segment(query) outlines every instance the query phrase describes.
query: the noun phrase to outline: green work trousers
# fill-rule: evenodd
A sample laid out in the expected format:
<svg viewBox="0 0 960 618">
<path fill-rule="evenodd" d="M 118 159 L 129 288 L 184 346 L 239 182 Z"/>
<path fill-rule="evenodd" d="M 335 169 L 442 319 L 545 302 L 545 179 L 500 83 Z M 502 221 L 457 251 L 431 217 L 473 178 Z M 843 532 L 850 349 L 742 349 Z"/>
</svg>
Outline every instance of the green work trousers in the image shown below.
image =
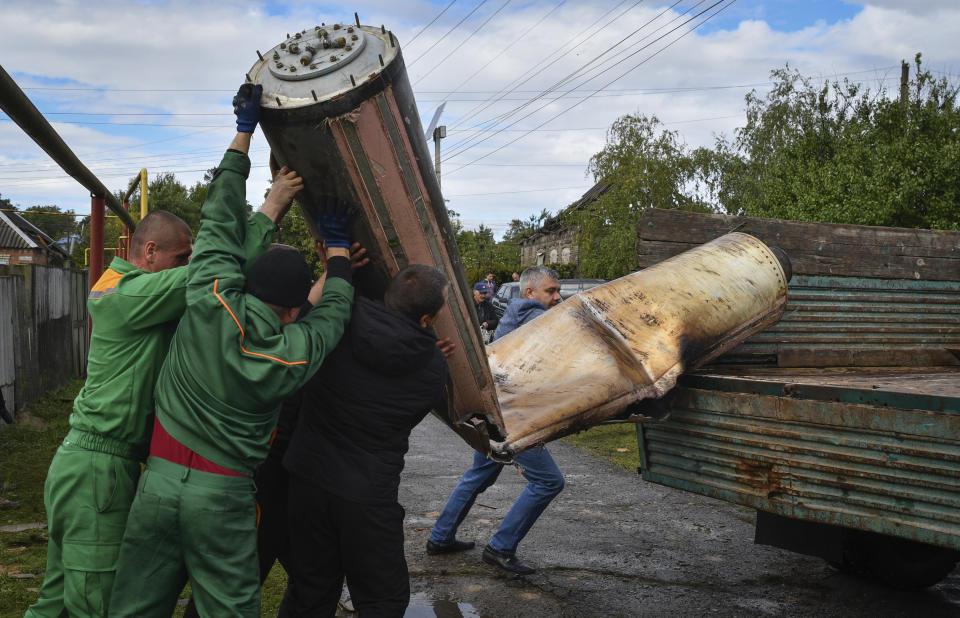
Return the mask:
<svg viewBox="0 0 960 618">
<path fill-rule="evenodd" d="M 190 582 L 197 610 L 203 617 L 260 617 L 260 585 L 257 552 L 255 485 L 251 478 L 227 476 L 200 471 L 150 456 L 136 492 L 121 549 L 111 603 L 110 617 L 167 618 L 172 614 L 177 599 L 186 582 Z"/>
<path fill-rule="evenodd" d="M 24 618 L 83 617 L 107 617 L 120 546 L 141 467 L 136 460 L 76 446 L 68 439 L 58 448 L 48 472 L 44 490 L 49 536 L 45 577 L 37 602 L 28 609 Z"/>
</svg>

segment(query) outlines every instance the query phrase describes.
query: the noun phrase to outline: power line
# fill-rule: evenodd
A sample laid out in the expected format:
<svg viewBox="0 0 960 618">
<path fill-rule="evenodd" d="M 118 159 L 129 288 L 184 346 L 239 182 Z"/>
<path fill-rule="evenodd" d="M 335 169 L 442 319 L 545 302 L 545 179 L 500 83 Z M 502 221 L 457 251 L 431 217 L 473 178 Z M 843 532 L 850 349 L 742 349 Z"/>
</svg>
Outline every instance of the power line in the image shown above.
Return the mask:
<svg viewBox="0 0 960 618">
<path fill-rule="evenodd" d="M 411 86 L 415 85 L 424 79 L 447 60 L 465 44 L 478 32 L 484 27 L 512 1 L 510 0 L 506 0 L 503 4 L 461 42 L 455 48 L 424 74 L 415 81 Z"/>
<path fill-rule="evenodd" d="M 453 151 L 447 155 L 450 159 L 496 136 L 500 131 L 489 132 L 497 125 L 505 121 L 536 101 L 557 90 L 563 85 L 572 81 L 577 75 L 582 73 L 592 63 L 620 45 L 630 37 L 652 24 L 678 4 L 681 0 L 676 0 L 673 4 L 667 7 L 622 39 L 605 50 L 577 69 L 524 103 L 487 121 L 495 124 L 481 129 L 475 134 L 459 144 L 452 147 Z M 666 24 L 656 29 L 652 34 L 657 32 L 671 23 L 680 19 L 683 15 L 706 0 L 701 0 L 694 5 L 672 19 Z M 553 98 L 529 114 L 520 119 L 520 121 L 539 111 L 557 99 Z M 595 78 L 595 76 L 579 84 L 582 85 Z M 637 42 L 641 42 L 650 36 L 649 34 Z M 507 126 L 514 126 L 515 122 Z M 481 137 L 486 133 L 488 137 Z"/>
<path fill-rule="evenodd" d="M 29 186 L 40 185 L 70 179 L 67 175 L 60 177 L 53 177 L 37 179 L 31 179 L 19 182 L 5 182 L 3 186 Z M 181 174 L 201 172 L 207 172 L 210 168 L 202 168 L 200 169 L 166 169 L 152 172 L 157 175 L 170 174 Z M 94 173 L 100 178 L 106 178 L 121 177 L 130 178 L 136 174 L 128 172 L 110 173 Z M 266 165 L 251 165 L 251 169 L 262 168 L 266 168 L 270 166 Z"/>
<path fill-rule="evenodd" d="M 624 4 L 628 0 L 621 0 L 618 4 L 599 16 L 596 20 L 532 65 L 520 75 L 490 97 L 485 102 L 469 110 L 462 118 L 451 124 L 451 128 L 459 126 L 468 120 L 491 106 L 498 100 L 500 96 L 508 94 L 518 87 L 526 79 L 534 77 L 554 63 L 552 62 L 537 71 L 537 68 L 544 64 L 548 59 L 553 58 L 555 62 L 564 57 L 582 44 L 583 40 L 557 57 L 559 52 L 590 30 L 607 16 Z M 591 35 L 595 35 L 609 25 L 611 20 Z M 629 10 L 644 0 L 639 0 L 627 10 Z M 618 15 L 617 19 L 623 15 L 626 11 Z"/>
<path fill-rule="evenodd" d="M 497 54 L 486 63 L 465 79 L 451 91 L 447 93 L 441 93 L 450 96 L 459 91 L 460 88 L 471 80 L 478 74 L 499 58 L 517 43 L 525 38 L 528 34 L 542 23 L 551 15 L 565 4 L 567 0 L 562 0 L 536 22 L 522 33 L 513 41 L 509 44 L 503 47 L 499 53 Z"/>
<path fill-rule="evenodd" d="M 603 87 L 594 92 L 598 92 L 607 86 L 611 85 L 668 48 L 684 37 L 691 33 L 732 4 L 736 0 L 729 0 L 729 2 L 689 30 L 685 32 L 669 43 L 609 82 Z M 451 171 L 448 175 L 497 152 L 523 138 L 527 132 L 503 145 Z M 722 4 L 725 0 L 718 0 L 688 20 L 679 25 L 657 39 L 661 39 L 713 9 L 715 7 Z M 588 95 L 577 102 L 543 122 L 537 128 L 541 127 L 578 106 L 589 99 L 593 95 Z M 647 45 L 603 71 L 606 72 L 649 46 Z M 595 79 L 599 74 L 591 78 Z"/>
<path fill-rule="evenodd" d="M 489 0 L 481 0 L 481 2 L 476 6 L 463 18 L 451 28 L 432 45 L 406 66 L 409 69 L 442 41 L 487 2 Z"/>
<path fill-rule="evenodd" d="M 528 193 L 558 191 L 564 190 L 583 189 L 583 185 L 577 185 L 579 186 L 567 187 L 557 187 L 522 190 L 483 193 L 463 194 L 451 194 L 446 196 L 451 198 L 458 197 L 466 197 L 485 196 Z"/>
<path fill-rule="evenodd" d="M 524 103 L 485 122 L 494 122 L 492 126 L 482 128 L 473 135 L 450 147 L 446 158 L 450 159 L 474 147 L 487 141 L 501 132 L 493 129 L 495 126 L 505 121 L 536 101 L 555 90 L 578 73 L 580 69 L 571 74 L 542 91 Z M 628 36 L 601 53 L 601 56 L 620 44 L 629 37 L 658 20 L 662 16 L 679 3 L 680 0 L 676 0 L 673 4 L 664 9 L 635 30 Z M 549 100 L 537 109 L 507 126 L 509 127 L 541 110 L 553 101 Z M 667 25 L 682 18 L 683 12 L 669 21 Z M 704 0 L 700 0 L 695 6 L 701 5 Z M 583 83 L 589 83 L 595 76 Z M 661 39 L 661 37 L 650 43 L 652 44 Z M 591 63 L 600 56 L 596 56 Z M 481 127 L 485 123 L 480 123 Z"/>
<path fill-rule="evenodd" d="M 67 115 L 90 116 L 231 116 L 234 114 L 225 112 L 219 113 L 185 113 L 155 112 L 153 113 L 147 112 L 59 112 L 47 111 L 49 112 L 40 112 L 46 115 Z"/>
<path fill-rule="evenodd" d="M 146 93 L 161 92 L 216 92 L 220 93 L 227 92 L 235 92 L 237 89 L 160 89 L 156 88 L 138 89 L 128 89 L 97 87 L 50 87 L 28 86 L 21 86 L 21 90 L 60 91 L 77 92 L 140 92 Z"/>
<path fill-rule="evenodd" d="M 542 110 L 555 101 L 553 100 L 548 100 L 542 105 L 516 120 L 506 126 L 492 132 L 490 132 L 490 129 L 483 130 L 488 133 L 486 136 L 479 139 L 474 139 L 474 143 L 463 143 L 458 151 L 456 150 L 448 155 L 448 159 L 451 159 L 491 139 L 502 132 L 502 131 L 511 127 Z M 654 44 L 665 38 L 673 32 L 692 21 L 723 0 L 717 0 L 719 1 L 704 11 L 702 11 L 691 18 L 681 23 L 670 30 L 639 49 L 626 58 L 624 58 L 597 74 L 580 84 L 580 86 L 593 80 L 609 70 L 625 61 L 628 58 L 643 50 L 648 48 Z M 673 6 L 677 3 L 675 3 L 644 24 L 644 26 L 651 24 Z M 496 152 L 522 138 L 523 134 L 520 137 L 516 138 L 492 151 L 489 154 Z M 578 105 L 598 92 L 603 89 L 596 90 L 579 101 L 574 106 Z M 512 110 L 507 117 L 522 109 L 525 105 Z M 683 14 L 671 20 L 667 25 L 679 19 Z M 657 54 L 653 54 L 644 61 L 645 62 Z M 697 6 L 702 4 L 702 0 L 693 6 Z M 544 126 L 546 122 L 540 124 L 537 128 Z M 660 50 L 661 51 L 673 43 L 671 43 Z M 663 27 L 657 29 L 662 29 Z"/>
<path fill-rule="evenodd" d="M 456 0 L 453 0 L 442 10 L 427 24 L 411 37 L 411 39 L 404 44 L 409 46 L 426 30 L 431 26 L 450 8 L 455 4 Z"/>
</svg>

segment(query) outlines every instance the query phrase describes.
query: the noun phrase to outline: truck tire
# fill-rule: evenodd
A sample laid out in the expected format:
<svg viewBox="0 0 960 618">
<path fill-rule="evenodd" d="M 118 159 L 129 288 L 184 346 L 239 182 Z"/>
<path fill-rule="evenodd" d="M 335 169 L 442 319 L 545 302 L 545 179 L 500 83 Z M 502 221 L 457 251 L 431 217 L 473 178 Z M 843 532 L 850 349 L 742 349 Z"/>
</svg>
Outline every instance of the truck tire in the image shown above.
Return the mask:
<svg viewBox="0 0 960 618">
<path fill-rule="evenodd" d="M 844 565 L 877 578 L 891 586 L 904 589 L 922 589 L 936 584 L 953 571 L 960 560 L 960 552 L 946 548 L 926 544 L 910 540 L 863 531 L 847 530 L 844 540 Z"/>
</svg>

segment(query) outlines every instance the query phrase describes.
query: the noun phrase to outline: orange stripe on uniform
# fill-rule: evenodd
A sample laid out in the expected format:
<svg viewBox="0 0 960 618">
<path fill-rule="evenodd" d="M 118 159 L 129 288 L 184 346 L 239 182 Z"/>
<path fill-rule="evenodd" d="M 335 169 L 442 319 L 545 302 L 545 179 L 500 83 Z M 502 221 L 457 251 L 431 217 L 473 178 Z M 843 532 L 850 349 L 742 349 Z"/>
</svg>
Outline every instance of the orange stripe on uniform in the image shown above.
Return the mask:
<svg viewBox="0 0 960 618">
<path fill-rule="evenodd" d="M 101 276 L 91 289 L 89 298 L 94 299 L 98 299 L 115 292 L 118 283 L 123 275 L 117 271 L 108 268 Z"/>
<path fill-rule="evenodd" d="M 213 289 L 213 293 L 219 301 L 226 309 L 237 326 L 240 331 L 241 337 L 241 343 L 240 348 L 243 353 L 253 356 L 265 358 L 288 366 L 296 365 L 307 364 L 307 360 L 299 361 L 288 361 L 264 354 L 248 351 L 243 346 L 245 335 L 244 331 L 234 313 L 222 297 L 217 292 L 219 279 L 215 279 Z"/>
</svg>

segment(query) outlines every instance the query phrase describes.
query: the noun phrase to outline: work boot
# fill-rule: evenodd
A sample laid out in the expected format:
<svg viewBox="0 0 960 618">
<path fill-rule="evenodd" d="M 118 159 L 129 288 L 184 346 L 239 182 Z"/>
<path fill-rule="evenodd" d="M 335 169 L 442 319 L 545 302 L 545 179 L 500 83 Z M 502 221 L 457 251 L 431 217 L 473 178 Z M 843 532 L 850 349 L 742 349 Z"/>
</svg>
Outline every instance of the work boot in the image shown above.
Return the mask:
<svg viewBox="0 0 960 618">
<path fill-rule="evenodd" d="M 520 561 L 514 554 L 510 554 L 498 551 L 487 545 L 483 551 L 482 557 L 483 561 L 508 572 L 520 575 L 526 575 L 534 573 L 536 569 Z"/>
<path fill-rule="evenodd" d="M 426 550 L 428 555 L 437 555 L 451 553 L 468 550 L 475 547 L 475 543 L 472 541 L 463 541 L 455 540 L 447 544 L 439 544 L 432 541 L 428 540 L 426 544 Z"/>
</svg>

